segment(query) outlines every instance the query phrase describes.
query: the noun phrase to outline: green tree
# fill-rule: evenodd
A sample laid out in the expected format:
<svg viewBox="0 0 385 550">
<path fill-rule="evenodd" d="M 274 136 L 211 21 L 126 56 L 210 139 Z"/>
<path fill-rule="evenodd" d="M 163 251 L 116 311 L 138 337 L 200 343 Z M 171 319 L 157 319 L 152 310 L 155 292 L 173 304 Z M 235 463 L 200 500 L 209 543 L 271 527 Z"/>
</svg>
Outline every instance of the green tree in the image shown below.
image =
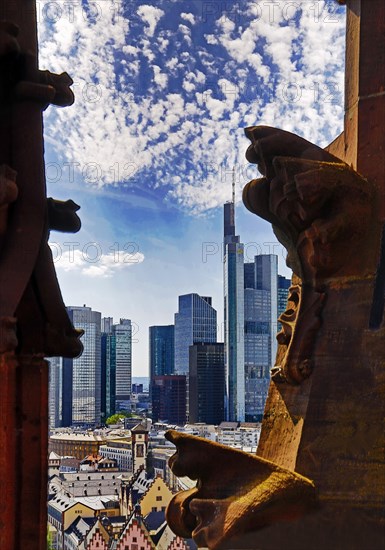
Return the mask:
<svg viewBox="0 0 385 550">
<path fill-rule="evenodd" d="M 131 413 L 123 411 L 118 411 L 117 413 L 113 415 L 106 419 L 106 425 L 117 424 L 119 423 L 121 419 L 128 418 L 130 418 L 134 416 L 136 416 Z"/>
<path fill-rule="evenodd" d="M 53 537 L 52 533 L 48 532 L 47 535 L 47 550 L 54 550 L 53 543 L 52 539 Z"/>
</svg>

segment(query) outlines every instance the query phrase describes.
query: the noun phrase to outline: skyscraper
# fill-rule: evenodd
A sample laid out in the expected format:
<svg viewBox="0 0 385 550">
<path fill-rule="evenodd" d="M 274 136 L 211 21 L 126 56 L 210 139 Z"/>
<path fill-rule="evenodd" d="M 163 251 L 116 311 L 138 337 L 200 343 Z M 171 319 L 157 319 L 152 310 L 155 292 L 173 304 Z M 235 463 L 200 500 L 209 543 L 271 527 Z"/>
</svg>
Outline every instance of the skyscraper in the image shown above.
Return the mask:
<svg viewBox="0 0 385 550">
<path fill-rule="evenodd" d="M 62 414 L 62 357 L 53 357 L 49 359 L 49 428 L 53 429 L 61 426 Z"/>
<path fill-rule="evenodd" d="M 193 423 L 200 422 L 219 425 L 225 418 L 224 402 L 225 390 L 225 379 L 224 346 L 223 342 L 214 344 L 195 344 L 189 347 L 189 421 Z"/>
<path fill-rule="evenodd" d="M 186 375 L 165 375 L 163 376 L 155 376 L 152 382 L 152 418 L 155 423 L 160 420 L 167 421 L 173 424 L 184 425 L 186 421 Z"/>
<path fill-rule="evenodd" d="M 285 276 L 278 275 L 278 316 L 285 312 L 287 304 L 288 292 L 291 285 L 291 280 L 284 277 Z"/>
<path fill-rule="evenodd" d="M 217 339 L 217 312 L 212 306 L 212 301 L 211 297 L 198 296 L 200 295 L 194 293 L 180 296 L 179 297 L 179 310 L 175 315 L 175 373 L 178 374 L 188 375 L 189 369 L 189 346 L 196 343 L 216 343 Z"/>
<path fill-rule="evenodd" d="M 68 307 L 67 310 L 74 327 L 85 330 L 81 339 L 84 349 L 80 357 L 73 359 L 63 359 L 62 409 L 62 426 L 77 425 L 94 425 L 100 423 L 101 411 L 101 353 L 100 349 L 101 341 L 101 313 L 93 311 L 90 307 Z"/>
<path fill-rule="evenodd" d="M 174 373 L 175 360 L 174 345 L 174 325 L 167 325 L 165 326 L 153 326 L 149 327 L 149 359 L 150 369 L 149 367 L 150 383 L 154 376 L 169 375 Z"/>
<path fill-rule="evenodd" d="M 132 329 L 131 320 L 125 319 L 120 319 L 120 323 L 109 326 L 110 332 L 106 334 L 106 377 L 106 414 L 109 416 L 120 410 L 130 410 L 130 403 L 132 387 Z"/>
<path fill-rule="evenodd" d="M 115 405 L 111 398 L 110 387 L 110 377 L 108 372 L 107 374 L 107 348 L 108 336 L 112 327 L 109 323 L 105 324 L 105 318 L 102 318 L 101 327 L 101 389 L 101 416 L 103 421 L 113 414 L 111 411 L 115 411 Z"/>
<path fill-rule="evenodd" d="M 276 340 L 278 308 L 277 303 L 278 259 L 277 255 L 259 255 L 254 257 L 254 262 L 244 264 L 245 275 L 244 280 L 244 322 L 245 376 L 245 408 L 247 421 L 260 421 L 262 417 L 270 381 L 270 370 L 274 364 L 277 346 Z"/>
<path fill-rule="evenodd" d="M 225 349 L 226 381 L 226 398 L 227 420 L 232 421 L 245 421 L 245 385 L 244 362 L 244 266 L 244 246 L 240 241 L 240 237 L 235 235 L 234 194 L 234 184 L 233 186 L 233 200 L 224 205 L 224 323 L 225 329 L 224 333 Z"/>
</svg>

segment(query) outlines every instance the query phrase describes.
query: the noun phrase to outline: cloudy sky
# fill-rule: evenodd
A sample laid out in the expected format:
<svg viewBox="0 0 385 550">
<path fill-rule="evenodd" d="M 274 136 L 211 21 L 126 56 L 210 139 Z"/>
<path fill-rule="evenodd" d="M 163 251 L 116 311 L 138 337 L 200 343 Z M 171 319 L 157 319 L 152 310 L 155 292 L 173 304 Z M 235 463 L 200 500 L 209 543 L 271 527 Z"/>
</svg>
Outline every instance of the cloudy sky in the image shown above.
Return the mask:
<svg viewBox="0 0 385 550">
<path fill-rule="evenodd" d="M 242 187 L 257 175 L 255 168 L 247 164 L 244 155 L 248 143 L 242 129 L 255 123 L 276 126 L 296 133 L 324 147 L 342 131 L 345 10 L 333 0 L 250 0 L 231 2 L 197 0 L 89 1 L 39 1 L 40 67 L 58 73 L 67 71 L 74 80 L 75 105 L 64 109 L 49 107 L 45 114 L 46 162 L 48 193 L 59 200 L 71 198 L 81 205 L 82 230 L 76 235 L 51 234 L 52 249 L 65 302 L 69 305 L 85 304 L 107 316 L 131 318 L 135 327 L 133 359 L 135 376 L 148 375 L 148 326 L 156 324 L 172 324 L 178 295 L 191 292 L 212 296 L 220 324 L 222 320 L 222 205 L 231 198 L 232 170 L 235 166 L 237 231 L 246 245 L 246 258 L 251 260 L 256 253 L 278 253 L 281 274 L 289 275 L 281 246 L 277 245 L 269 225 L 246 211 L 241 202 Z"/>
</svg>

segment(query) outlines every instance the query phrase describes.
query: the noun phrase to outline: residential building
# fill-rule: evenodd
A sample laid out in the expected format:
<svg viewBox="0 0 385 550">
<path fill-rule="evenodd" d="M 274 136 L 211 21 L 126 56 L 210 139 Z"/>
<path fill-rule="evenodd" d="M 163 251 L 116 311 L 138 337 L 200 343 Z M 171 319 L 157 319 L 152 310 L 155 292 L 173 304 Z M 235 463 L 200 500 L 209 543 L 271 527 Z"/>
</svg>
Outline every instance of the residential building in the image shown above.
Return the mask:
<svg viewBox="0 0 385 550">
<path fill-rule="evenodd" d="M 245 385 L 244 362 L 244 266 L 244 246 L 240 241 L 240 237 L 235 235 L 235 201 L 233 184 L 233 200 L 224 205 L 224 339 L 226 374 L 226 415 L 228 420 L 235 421 L 243 421 L 245 417 Z"/>
<path fill-rule="evenodd" d="M 134 511 L 126 525 L 126 526 L 117 543 L 116 550 L 123 550 L 135 548 L 143 550 L 155 550 L 156 547 L 151 538 L 139 509 Z"/>
<path fill-rule="evenodd" d="M 62 399 L 62 426 L 76 425 L 87 426 L 94 426 L 100 423 L 101 415 L 101 314 L 86 306 L 80 307 L 67 307 L 70 319 L 75 328 L 84 330 L 84 334 L 81 338 L 83 346 L 83 353 L 78 357 L 73 359 L 63 358 Z"/>
<path fill-rule="evenodd" d="M 161 511 L 165 512 L 167 507 L 173 496 L 173 494 L 161 476 L 157 476 L 153 481 L 151 485 L 143 496 L 140 500 L 140 505 L 143 516 L 145 516 L 151 512 L 157 512 Z"/>
<path fill-rule="evenodd" d="M 94 496 L 90 498 L 86 496 L 80 497 L 73 497 L 64 491 L 60 491 L 49 499 L 48 504 L 48 521 L 57 531 L 58 535 L 57 540 L 59 549 L 64 547 L 64 533 L 79 515 L 84 518 L 90 518 L 101 514 L 109 516 L 118 516 L 120 512 L 119 505 L 119 499 L 117 495 L 105 496 Z"/>
<path fill-rule="evenodd" d="M 82 460 L 85 456 L 89 455 L 98 454 L 100 446 L 109 443 L 110 440 L 116 441 L 118 437 L 115 432 L 109 433 L 106 431 L 99 431 L 90 432 L 58 431 L 50 435 L 49 440 L 49 452 L 53 452 L 62 457 L 69 456 Z M 127 437 L 131 434 L 127 432 L 123 432 L 121 436 L 121 441 L 127 441 Z"/>
<path fill-rule="evenodd" d="M 169 375 L 167 376 L 155 376 L 153 380 L 152 389 L 152 418 L 154 422 L 161 420 L 166 420 L 172 424 L 183 425 L 186 421 L 186 394 L 187 390 L 186 385 L 186 375 Z"/>
<path fill-rule="evenodd" d="M 128 472 L 132 472 L 132 448 L 131 441 L 110 441 L 110 442 L 100 446 L 99 449 L 99 454 L 103 457 L 111 458 L 115 460 L 120 471 Z"/>
<path fill-rule="evenodd" d="M 108 550 L 108 547 L 106 543 L 107 537 L 103 538 L 103 528 L 96 517 L 84 517 L 78 516 L 74 521 L 64 532 L 64 550 L 78 550 L 82 547 L 85 540 L 92 540 L 93 544 L 98 544 L 98 550 Z M 98 536 L 95 537 L 95 526 L 99 527 Z M 57 542 L 54 548 L 57 548 Z"/>
<path fill-rule="evenodd" d="M 225 378 L 224 347 L 224 343 L 208 344 L 203 343 L 190 346 L 189 351 L 189 423 L 204 423 L 217 425 L 225 419 L 225 404 L 224 400 L 225 392 Z"/>
<path fill-rule="evenodd" d="M 52 476 L 49 481 L 49 493 L 52 495 L 66 494 L 74 498 L 82 497 L 86 496 L 90 498 L 94 497 L 103 496 L 120 495 L 121 477 L 118 471 L 111 470 L 107 470 L 102 467 L 100 470 L 92 471 L 62 472 L 58 475 Z"/>
<path fill-rule="evenodd" d="M 255 452 L 258 445 L 261 429 L 261 423 L 249 423 L 227 422 L 223 422 L 218 426 L 217 433 L 217 442 L 224 445 L 250 452 Z"/>
</svg>

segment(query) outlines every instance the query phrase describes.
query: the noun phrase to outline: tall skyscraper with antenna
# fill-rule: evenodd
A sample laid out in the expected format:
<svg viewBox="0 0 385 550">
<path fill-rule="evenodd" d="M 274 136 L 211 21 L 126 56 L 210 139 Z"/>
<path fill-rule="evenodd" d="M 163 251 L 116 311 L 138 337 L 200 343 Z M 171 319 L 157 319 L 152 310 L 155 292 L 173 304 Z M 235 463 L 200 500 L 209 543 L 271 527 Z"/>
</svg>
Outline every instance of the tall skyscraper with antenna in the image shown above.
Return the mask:
<svg viewBox="0 0 385 550">
<path fill-rule="evenodd" d="M 235 171 L 233 167 L 232 190 L 232 201 L 225 203 L 224 208 L 224 321 L 225 329 L 224 333 L 225 349 L 226 381 L 226 412 L 228 421 L 245 421 L 245 383 L 244 360 L 244 245 L 240 241 L 240 237 L 235 235 Z"/>
</svg>

